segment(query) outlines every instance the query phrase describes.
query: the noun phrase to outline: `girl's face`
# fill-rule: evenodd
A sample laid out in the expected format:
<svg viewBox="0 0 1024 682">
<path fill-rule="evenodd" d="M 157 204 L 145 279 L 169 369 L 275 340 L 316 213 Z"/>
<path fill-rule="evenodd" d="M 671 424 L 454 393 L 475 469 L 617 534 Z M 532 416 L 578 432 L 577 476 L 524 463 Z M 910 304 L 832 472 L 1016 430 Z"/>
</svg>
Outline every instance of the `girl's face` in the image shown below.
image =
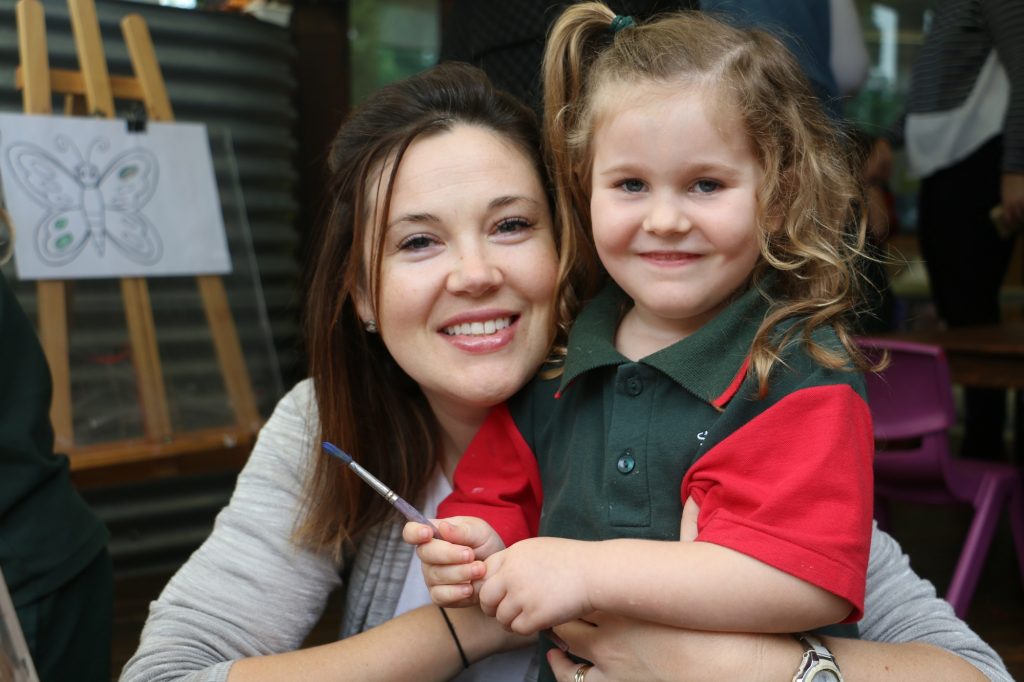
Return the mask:
<svg viewBox="0 0 1024 682">
<path fill-rule="evenodd" d="M 382 243 L 379 309 L 374 313 L 369 297 L 363 296 L 358 304 L 361 319 L 376 319 L 382 339 L 397 363 L 419 384 L 439 419 L 476 420 L 491 407 L 509 397 L 531 378 L 546 355 L 552 338 L 552 312 L 557 273 L 557 258 L 547 197 L 530 159 L 496 133 L 478 126 L 458 124 L 452 130 L 418 139 L 408 147 L 395 178 L 391 204 Z"/>
<path fill-rule="evenodd" d="M 647 85 L 638 92 L 632 84 L 628 96 L 604 97 L 604 102 L 631 102 L 623 105 L 609 104 L 594 133 L 591 206 L 593 236 L 600 259 L 611 276 L 636 303 L 623 322 L 663 340 L 662 348 L 693 333 L 723 308 L 729 299 L 747 280 L 760 256 L 757 235 L 757 192 L 763 173 L 742 125 L 727 106 L 713 106 L 711 96 L 701 89 Z"/>
</svg>

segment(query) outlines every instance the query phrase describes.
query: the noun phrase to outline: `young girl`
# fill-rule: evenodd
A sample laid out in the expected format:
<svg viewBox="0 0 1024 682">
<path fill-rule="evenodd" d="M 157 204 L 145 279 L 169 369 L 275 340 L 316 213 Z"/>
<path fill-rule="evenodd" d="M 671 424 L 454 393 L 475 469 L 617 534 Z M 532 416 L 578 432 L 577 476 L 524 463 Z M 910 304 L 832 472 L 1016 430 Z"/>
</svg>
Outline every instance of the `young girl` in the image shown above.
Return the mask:
<svg viewBox="0 0 1024 682">
<path fill-rule="evenodd" d="M 860 619 L 871 525 L 872 430 L 846 317 L 855 304 L 855 264 L 863 239 L 858 186 L 841 142 L 786 48 L 762 32 L 739 30 L 697 13 L 672 15 L 636 28 L 597 2 L 571 6 L 554 26 L 545 55 L 546 133 L 560 197 L 560 218 L 579 229 L 589 224 L 592 244 L 613 282 L 588 304 L 572 328 L 561 377 L 536 381 L 503 409 L 495 410 L 455 471 L 455 491 L 438 513 L 485 518 L 509 549 L 478 562 L 501 544 L 467 520 L 441 524 L 446 541 L 429 542 L 419 549 L 434 601 L 448 605 L 473 600 L 473 580 L 487 576 L 479 592 L 480 605 L 517 633 L 533 632 L 600 610 L 696 629 L 789 632 Z M 676 543 L 686 499 L 699 507 L 697 543 Z M 426 542 L 425 528 L 411 523 L 404 535 L 412 542 Z"/>
</svg>

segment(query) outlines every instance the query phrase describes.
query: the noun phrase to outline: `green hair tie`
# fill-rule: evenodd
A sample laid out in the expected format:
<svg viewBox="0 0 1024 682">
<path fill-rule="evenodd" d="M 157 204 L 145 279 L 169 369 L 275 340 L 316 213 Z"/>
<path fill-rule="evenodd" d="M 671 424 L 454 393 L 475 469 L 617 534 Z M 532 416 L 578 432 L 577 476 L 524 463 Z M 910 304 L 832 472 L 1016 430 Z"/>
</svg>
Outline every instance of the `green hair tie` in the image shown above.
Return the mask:
<svg viewBox="0 0 1024 682">
<path fill-rule="evenodd" d="M 609 29 L 610 32 L 613 36 L 623 29 L 636 26 L 634 19 L 630 16 L 626 15 L 616 15 L 611 22 Z"/>
</svg>

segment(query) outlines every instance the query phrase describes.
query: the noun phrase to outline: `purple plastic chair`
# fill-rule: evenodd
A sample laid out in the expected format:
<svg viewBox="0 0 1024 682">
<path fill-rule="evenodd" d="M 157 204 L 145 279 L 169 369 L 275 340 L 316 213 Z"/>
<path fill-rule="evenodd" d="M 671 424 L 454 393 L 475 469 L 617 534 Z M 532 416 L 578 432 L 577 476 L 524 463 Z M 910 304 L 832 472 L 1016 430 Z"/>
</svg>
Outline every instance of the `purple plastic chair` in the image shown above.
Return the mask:
<svg viewBox="0 0 1024 682">
<path fill-rule="evenodd" d="M 886 499 L 931 504 L 967 503 L 973 506 L 975 513 L 946 596 L 959 617 L 965 617 L 1002 511 L 1008 507 L 1021 575 L 1024 582 L 1024 484 L 1018 467 L 1007 463 L 954 458 L 950 453 L 948 432 L 956 419 L 949 370 L 944 353 L 939 346 L 887 339 L 863 338 L 857 342 L 869 357 L 878 358 L 884 350 L 890 353 L 890 365 L 880 373 L 866 373 L 865 377 L 876 442 L 875 471 L 875 517 L 884 529 L 887 525 Z"/>
</svg>

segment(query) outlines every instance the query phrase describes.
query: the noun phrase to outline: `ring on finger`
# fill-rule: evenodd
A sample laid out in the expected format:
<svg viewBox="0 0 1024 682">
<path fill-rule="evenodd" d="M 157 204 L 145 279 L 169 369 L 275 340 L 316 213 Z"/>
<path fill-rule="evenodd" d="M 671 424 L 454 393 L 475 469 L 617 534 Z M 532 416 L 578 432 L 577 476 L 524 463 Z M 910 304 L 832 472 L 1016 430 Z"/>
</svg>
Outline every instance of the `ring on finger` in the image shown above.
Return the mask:
<svg viewBox="0 0 1024 682">
<path fill-rule="evenodd" d="M 589 664 L 582 664 L 577 669 L 573 678 L 573 682 L 585 682 L 585 678 L 588 672 L 593 666 Z"/>
</svg>

